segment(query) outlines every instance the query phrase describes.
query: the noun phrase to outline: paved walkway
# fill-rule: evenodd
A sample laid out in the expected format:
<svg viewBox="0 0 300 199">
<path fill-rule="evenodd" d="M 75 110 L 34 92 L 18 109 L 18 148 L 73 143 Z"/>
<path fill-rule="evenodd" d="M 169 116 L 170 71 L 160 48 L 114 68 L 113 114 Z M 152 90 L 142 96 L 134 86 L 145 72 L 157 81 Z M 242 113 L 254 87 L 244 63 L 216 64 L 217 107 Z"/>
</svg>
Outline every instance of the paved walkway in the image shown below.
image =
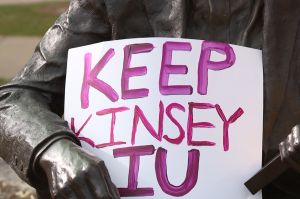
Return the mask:
<svg viewBox="0 0 300 199">
<path fill-rule="evenodd" d="M 10 79 L 15 76 L 15 74 L 23 68 L 24 64 L 29 60 L 32 55 L 33 52 L 40 39 L 39 37 L 8 37 L 0 36 L 0 76 L 1 78 Z"/>
<path fill-rule="evenodd" d="M 10 79 L 15 76 L 15 74 L 23 68 L 24 64 L 28 61 L 32 54 L 36 46 L 40 39 L 39 37 L 5 37 L 0 35 L 0 78 Z M 47 2 L 70 1 L 68 0 L 0 0 L 0 5 L 13 4 L 23 4 L 30 3 Z"/>
</svg>

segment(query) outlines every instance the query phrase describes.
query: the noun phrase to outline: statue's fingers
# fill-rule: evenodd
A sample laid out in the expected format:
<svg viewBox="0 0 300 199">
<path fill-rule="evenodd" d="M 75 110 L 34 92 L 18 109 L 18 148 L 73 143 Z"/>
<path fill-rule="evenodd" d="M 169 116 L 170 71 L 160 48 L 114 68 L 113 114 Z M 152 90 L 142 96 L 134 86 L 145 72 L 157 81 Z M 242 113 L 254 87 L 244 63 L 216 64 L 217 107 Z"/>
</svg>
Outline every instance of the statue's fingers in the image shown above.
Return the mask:
<svg viewBox="0 0 300 199">
<path fill-rule="evenodd" d="M 78 198 L 96 198 L 96 197 L 92 192 L 87 181 L 85 174 L 79 174 L 74 180 L 73 184 L 72 189 Z"/>
<path fill-rule="evenodd" d="M 111 179 L 108 171 L 106 166 L 104 165 L 103 164 L 101 169 L 103 174 L 104 174 L 104 178 L 105 178 L 108 185 L 109 190 L 113 197 L 113 199 L 120 199 L 120 196 L 117 188 L 114 183 L 113 183 Z"/>
<path fill-rule="evenodd" d="M 59 190 L 53 198 L 56 199 L 80 199 L 77 195 L 71 188 L 72 187 L 67 186 L 67 187 L 62 188 L 64 189 Z"/>
<path fill-rule="evenodd" d="M 107 182 L 103 175 L 99 172 L 99 168 L 92 168 L 86 175 L 88 185 L 90 189 L 96 197 L 96 198 L 103 199 L 112 199 L 112 194 L 110 194 Z"/>
<path fill-rule="evenodd" d="M 286 144 L 286 140 L 285 140 L 281 142 L 280 142 L 279 146 L 279 150 L 281 158 L 281 160 L 284 162 L 288 160 L 286 160 L 287 156 L 287 151 Z"/>
<path fill-rule="evenodd" d="M 52 198 L 50 192 L 49 188 L 47 187 L 48 188 L 39 189 L 41 188 L 36 189 L 37 197 L 38 198 L 43 198 L 41 199 L 46 198 Z"/>
<path fill-rule="evenodd" d="M 300 154 L 300 131 L 299 126 L 295 126 L 292 130 L 292 139 L 291 137 L 292 141 L 292 144 L 296 152 Z"/>
<path fill-rule="evenodd" d="M 292 134 L 289 134 L 286 140 L 280 143 L 279 148 L 281 157 L 283 162 L 284 162 L 290 165 L 291 167 L 299 172 L 300 172 L 300 162 L 297 154 L 298 154 L 295 150 L 295 149 L 293 145 L 293 138 Z"/>
</svg>

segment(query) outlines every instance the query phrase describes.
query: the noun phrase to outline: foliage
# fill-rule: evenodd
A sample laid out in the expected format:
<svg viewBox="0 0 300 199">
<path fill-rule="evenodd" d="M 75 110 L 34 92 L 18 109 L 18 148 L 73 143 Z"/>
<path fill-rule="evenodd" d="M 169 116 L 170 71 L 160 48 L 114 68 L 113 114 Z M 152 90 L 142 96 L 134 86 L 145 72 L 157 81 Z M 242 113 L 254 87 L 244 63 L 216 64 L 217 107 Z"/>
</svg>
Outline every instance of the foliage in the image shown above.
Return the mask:
<svg viewBox="0 0 300 199">
<path fill-rule="evenodd" d="M 1 78 L 0 79 L 0 85 L 5 84 L 8 80 Z"/>
<path fill-rule="evenodd" d="M 68 2 L 47 2 L 42 3 L 29 4 L 13 5 L 0 5 L 0 35 L 12 35 L 33 36 L 39 36 L 43 35 L 56 19 L 68 6 Z"/>
</svg>

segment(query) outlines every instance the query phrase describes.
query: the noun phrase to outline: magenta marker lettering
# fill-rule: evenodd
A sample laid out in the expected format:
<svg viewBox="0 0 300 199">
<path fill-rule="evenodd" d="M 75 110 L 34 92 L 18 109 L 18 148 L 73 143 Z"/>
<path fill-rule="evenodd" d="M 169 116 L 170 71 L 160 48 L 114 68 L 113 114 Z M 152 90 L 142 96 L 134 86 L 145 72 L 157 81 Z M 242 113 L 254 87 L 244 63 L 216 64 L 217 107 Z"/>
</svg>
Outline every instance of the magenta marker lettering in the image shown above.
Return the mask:
<svg viewBox="0 0 300 199">
<path fill-rule="evenodd" d="M 187 66 L 185 65 L 171 65 L 172 59 L 172 54 L 174 50 L 189 51 L 191 51 L 192 47 L 190 43 L 188 42 L 165 42 L 163 46 L 163 50 L 161 66 L 159 82 L 159 89 L 161 94 L 164 95 L 191 95 L 193 91 L 192 86 L 188 85 L 169 85 L 169 76 L 172 74 L 187 74 L 188 70 Z"/>
<path fill-rule="evenodd" d="M 215 106 L 218 113 L 223 122 L 223 145 L 224 151 L 228 151 L 229 149 L 229 124 L 231 124 L 235 122 L 244 112 L 242 108 L 238 108 L 233 115 L 230 116 L 228 120 L 226 118 L 221 108 L 217 103 Z"/>
<path fill-rule="evenodd" d="M 89 53 L 85 54 L 85 58 L 84 75 L 82 84 L 81 95 L 81 108 L 85 109 L 89 107 L 89 90 L 90 86 L 94 87 L 94 88 L 103 93 L 106 97 L 113 102 L 118 101 L 119 97 L 117 93 L 110 85 L 99 79 L 97 77 L 100 72 L 109 61 L 114 55 L 114 49 L 109 49 L 91 71 L 91 61 L 92 57 L 91 53 Z"/>
<path fill-rule="evenodd" d="M 162 190 L 167 194 L 172 196 L 179 197 L 183 196 L 189 193 L 195 186 L 197 182 L 198 178 L 199 162 L 200 156 L 200 152 L 197 150 L 193 149 L 188 152 L 188 163 L 186 173 L 186 177 L 183 183 L 182 184 L 178 186 L 172 185 L 169 181 L 167 173 L 167 164 L 166 160 L 167 156 L 167 151 L 164 149 L 160 147 L 157 151 L 156 155 L 155 166 L 156 176 L 159 184 Z"/>
<path fill-rule="evenodd" d="M 116 108 L 112 108 L 106 109 L 99 111 L 95 114 L 100 115 L 112 114 L 111 122 L 110 137 L 110 142 L 108 143 L 100 144 L 96 145 L 96 148 L 103 148 L 109 146 L 119 145 L 126 144 L 126 142 L 119 141 L 115 141 L 114 138 L 114 130 L 116 119 L 116 114 L 117 112 L 121 112 L 129 110 L 129 108 L 127 107 L 120 107 Z"/>
<path fill-rule="evenodd" d="M 138 177 L 140 161 L 140 156 L 152 155 L 153 154 L 155 150 L 154 146 L 150 145 L 145 145 L 147 146 L 138 146 L 122 148 L 114 149 L 113 152 L 114 158 L 130 156 L 129 170 L 128 183 L 128 187 L 126 188 L 120 188 L 118 189 L 121 197 L 125 197 L 146 196 L 153 196 L 154 192 L 153 188 L 149 187 L 138 188 Z"/>
<path fill-rule="evenodd" d="M 90 146 L 95 147 L 95 143 L 91 139 L 84 137 L 80 136 L 80 134 L 81 132 L 90 120 L 92 118 L 92 114 L 89 115 L 89 116 L 83 124 L 78 131 L 76 131 L 75 126 L 75 118 L 73 117 L 71 117 L 71 121 L 70 126 L 71 129 L 79 140 L 83 141 L 90 145 Z"/>
<path fill-rule="evenodd" d="M 94 141 L 86 137 L 80 137 L 79 135 L 78 139 L 85 142 L 90 145 L 90 146 L 95 147 L 95 145 Z"/>
<path fill-rule="evenodd" d="M 140 108 L 140 107 L 136 105 L 135 107 L 134 114 L 132 131 L 131 144 L 134 145 L 135 143 L 136 134 L 138 122 L 139 122 L 139 118 L 141 120 L 145 127 L 151 135 L 155 138 L 160 141 L 162 140 L 163 128 L 164 110 L 164 106 L 162 102 L 160 102 L 159 107 L 159 116 L 158 131 L 156 132 L 155 130 L 148 120 L 145 116 L 143 112 Z"/>
<path fill-rule="evenodd" d="M 91 69 L 91 60 L 92 54 L 90 53 L 86 53 L 84 59 L 84 73 L 82 85 L 81 94 L 81 108 L 84 109 L 88 108 L 89 106 L 89 86 L 88 82 L 89 78 L 88 77 L 90 73 Z"/>
<path fill-rule="evenodd" d="M 169 142 L 173 144 L 180 144 L 183 140 L 185 136 L 185 132 L 183 128 L 180 124 L 174 117 L 171 112 L 172 109 L 177 109 L 183 111 L 181 112 L 185 112 L 185 108 L 180 104 L 176 103 L 171 103 L 171 104 L 167 106 L 166 111 L 167 116 L 169 117 L 172 122 L 176 125 L 179 131 L 179 134 L 177 138 L 171 138 L 167 135 L 164 135 L 163 138 Z"/>
<path fill-rule="evenodd" d="M 209 109 L 214 108 L 214 105 L 207 103 L 198 103 L 190 102 L 189 105 L 188 121 L 187 126 L 187 141 L 188 145 L 197 146 L 214 146 L 215 144 L 214 142 L 208 141 L 194 141 L 193 138 L 193 128 L 197 127 L 198 128 L 212 128 L 216 127 L 212 124 L 208 122 L 194 122 L 193 114 L 193 110 L 196 109 Z"/>
<path fill-rule="evenodd" d="M 137 89 L 129 89 L 129 79 L 132 77 L 137 76 L 141 76 L 147 74 L 147 70 L 146 66 L 134 67 L 130 67 L 131 60 L 132 56 L 132 54 L 136 54 L 148 52 L 153 51 L 151 50 L 155 47 L 151 44 L 149 43 L 142 43 L 138 44 L 134 44 L 128 45 L 124 47 L 124 58 L 122 76 L 121 81 L 122 99 L 142 98 L 148 96 L 149 90 L 145 88 Z"/>
<path fill-rule="evenodd" d="M 235 58 L 236 60 L 235 54 L 232 48 L 229 44 L 223 43 L 213 42 L 207 41 L 203 41 L 201 51 L 198 67 L 198 93 L 202 95 L 206 95 L 207 93 L 208 81 L 208 69 L 216 71 L 225 69 L 231 67 L 235 62 Z M 226 59 L 223 61 L 215 62 L 210 60 L 212 50 L 213 51 L 215 51 L 219 53 L 224 54 L 226 55 Z"/>
<path fill-rule="evenodd" d="M 92 118 L 92 114 L 89 115 L 89 116 L 77 132 L 75 129 L 75 120 L 72 116 L 71 118 L 71 122 L 70 127 L 71 129 L 77 137 L 79 136 L 81 132 L 90 120 Z"/>
</svg>

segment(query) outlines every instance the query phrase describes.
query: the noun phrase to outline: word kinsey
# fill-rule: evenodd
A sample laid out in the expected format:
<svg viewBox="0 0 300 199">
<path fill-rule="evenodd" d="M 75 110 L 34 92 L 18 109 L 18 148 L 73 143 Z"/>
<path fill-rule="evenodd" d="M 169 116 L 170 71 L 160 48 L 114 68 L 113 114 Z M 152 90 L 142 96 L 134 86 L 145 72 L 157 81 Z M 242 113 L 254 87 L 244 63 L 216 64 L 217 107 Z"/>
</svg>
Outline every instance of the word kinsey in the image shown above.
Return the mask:
<svg viewBox="0 0 300 199">
<path fill-rule="evenodd" d="M 165 41 L 162 47 L 158 87 L 158 94 L 161 98 L 157 105 L 152 105 L 154 110 L 158 108 L 158 124 L 156 129 L 153 124 L 143 109 L 141 105 L 137 104 L 133 106 L 121 106 L 117 103 L 120 99 L 125 100 L 137 99 L 144 100 L 149 96 L 149 92 L 155 92 L 146 88 L 141 88 L 129 89 L 129 83 L 130 79 L 135 77 L 147 75 L 147 66 L 132 66 L 131 62 L 135 54 L 149 53 L 156 47 L 150 43 L 138 43 L 126 45 L 123 49 L 123 63 L 120 82 L 120 94 L 113 87 L 100 78 L 102 69 L 113 59 L 117 59 L 114 48 L 108 49 L 92 69 L 92 54 L 87 52 L 84 56 L 84 70 L 80 95 L 81 109 L 87 109 L 90 105 L 90 89 L 95 89 L 101 93 L 110 101 L 117 104 L 116 106 L 99 110 L 95 113 L 86 118 L 84 124 L 77 124 L 75 118 L 71 116 L 70 126 L 77 137 L 94 148 L 102 148 L 128 144 L 125 140 L 115 140 L 115 127 L 117 120 L 117 114 L 132 111 L 133 118 L 127 119 L 131 124 L 130 146 L 112 149 L 114 158 L 125 157 L 129 157 L 128 187 L 119 189 L 121 197 L 131 197 L 154 196 L 156 191 L 150 187 L 138 187 L 138 178 L 140 162 L 143 156 L 155 155 L 155 160 L 154 167 L 157 181 L 162 191 L 170 196 L 179 197 L 183 196 L 190 192 L 197 184 L 200 155 L 200 150 L 195 148 L 187 151 L 188 161 L 185 180 L 179 185 L 174 185 L 169 181 L 167 173 L 167 149 L 161 147 L 155 148 L 149 140 L 149 145 L 143 145 L 137 146 L 136 136 L 144 133 L 137 130 L 139 125 L 143 125 L 154 140 L 161 142 L 167 142 L 173 145 L 180 145 L 186 137 L 187 146 L 197 147 L 202 146 L 215 146 L 216 142 L 205 140 L 196 140 L 193 135 L 194 128 L 216 128 L 211 122 L 195 120 L 195 113 L 204 110 L 211 109 L 222 123 L 223 127 L 222 137 L 223 139 L 223 149 L 225 152 L 229 150 L 229 127 L 245 113 L 241 107 L 237 108 L 232 114 L 225 114 L 222 108 L 219 104 L 213 104 L 205 102 L 200 102 L 188 101 L 184 104 L 173 102 L 166 103 L 163 97 L 170 95 L 193 95 L 193 87 L 190 85 L 172 85 L 169 81 L 171 75 L 184 75 L 188 74 L 188 67 L 185 65 L 172 65 L 172 57 L 174 51 L 192 51 L 192 45 L 188 42 Z M 219 71 L 229 68 L 234 65 L 236 58 L 233 48 L 229 44 L 206 41 L 202 41 L 197 68 L 197 94 L 202 95 L 208 95 L 208 86 L 209 80 L 208 75 L 209 71 Z M 81 135 L 82 132 L 92 119 L 102 117 L 106 115 L 111 115 L 110 123 L 109 142 L 97 143 L 92 139 Z M 164 128 L 166 119 L 178 130 L 177 137 L 170 137 Z M 174 110 L 187 114 L 187 120 L 185 124 L 178 120 L 173 111 Z M 213 51 L 221 54 L 225 56 L 225 60 L 219 61 L 215 61 L 211 60 L 211 55 Z M 81 126 L 77 129 L 75 125 Z"/>
</svg>

